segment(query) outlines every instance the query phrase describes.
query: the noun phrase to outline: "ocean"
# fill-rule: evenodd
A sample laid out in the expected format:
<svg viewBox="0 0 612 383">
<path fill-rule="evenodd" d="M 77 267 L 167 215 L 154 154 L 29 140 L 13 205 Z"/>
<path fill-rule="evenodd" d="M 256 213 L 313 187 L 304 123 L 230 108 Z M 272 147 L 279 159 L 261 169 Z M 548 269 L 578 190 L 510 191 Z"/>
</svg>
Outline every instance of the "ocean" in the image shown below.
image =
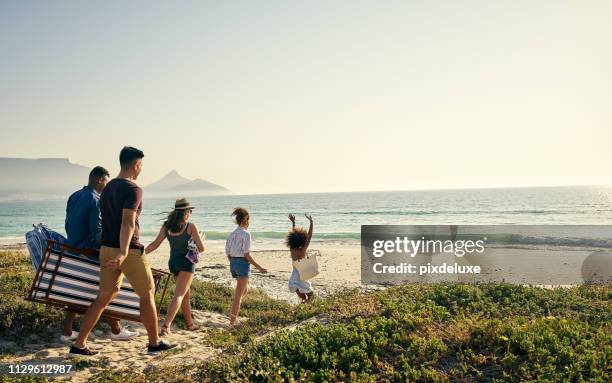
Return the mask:
<svg viewBox="0 0 612 383">
<path fill-rule="evenodd" d="M 190 198 L 191 203 L 196 206 L 192 219 L 206 235 L 208 239 L 224 239 L 235 227 L 230 215 L 233 208 L 239 206 L 247 208 L 251 214 L 251 231 L 254 239 L 276 241 L 282 239 L 290 226 L 287 216 L 289 212 L 297 214 L 297 225 L 308 226 L 303 213 L 313 214 L 315 224 L 315 239 L 320 240 L 359 240 L 361 225 L 390 224 L 533 224 L 541 225 L 562 224 L 612 224 L 612 187 L 581 186 L 577 187 L 555 187 L 408 191 L 297 194 L 243 195 L 217 196 Z M 44 222 L 52 229 L 64 234 L 65 200 L 0 202 L 0 239 L 22 239 L 34 223 Z M 170 210 L 175 202 L 171 199 L 147 199 L 146 194 L 140 221 L 142 238 L 150 238 L 156 236 L 164 217 L 163 213 Z"/>
</svg>

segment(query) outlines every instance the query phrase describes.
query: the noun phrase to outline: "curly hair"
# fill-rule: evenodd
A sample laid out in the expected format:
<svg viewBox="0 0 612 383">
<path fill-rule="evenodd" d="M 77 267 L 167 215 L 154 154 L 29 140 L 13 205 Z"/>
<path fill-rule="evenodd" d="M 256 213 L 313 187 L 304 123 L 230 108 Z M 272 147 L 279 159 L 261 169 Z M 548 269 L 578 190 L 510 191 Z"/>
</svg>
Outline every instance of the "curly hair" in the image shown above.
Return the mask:
<svg viewBox="0 0 612 383">
<path fill-rule="evenodd" d="M 241 225 L 247 218 L 248 220 L 249 215 L 248 211 L 245 209 L 240 207 L 236 207 L 233 211 L 231 215 L 235 217 L 235 220 L 236 224 Z"/>
<path fill-rule="evenodd" d="M 305 246 L 308 240 L 308 234 L 306 230 L 298 227 L 291 230 L 287 235 L 285 239 L 285 245 L 291 249 L 296 249 L 301 248 Z"/>
</svg>

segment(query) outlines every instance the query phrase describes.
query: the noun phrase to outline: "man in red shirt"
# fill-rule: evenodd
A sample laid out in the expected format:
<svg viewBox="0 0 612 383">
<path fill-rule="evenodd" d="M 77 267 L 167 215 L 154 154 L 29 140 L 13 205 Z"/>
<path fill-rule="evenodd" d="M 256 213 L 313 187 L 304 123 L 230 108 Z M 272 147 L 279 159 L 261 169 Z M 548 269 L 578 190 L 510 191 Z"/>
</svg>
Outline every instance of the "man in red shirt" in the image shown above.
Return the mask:
<svg viewBox="0 0 612 383">
<path fill-rule="evenodd" d="M 141 172 L 144 153 L 138 149 L 131 147 L 124 147 L 120 154 L 121 171 L 118 176 L 107 184 L 100 198 L 100 209 L 102 217 L 102 246 L 100 250 L 100 290 L 97 297 L 85 314 L 79 335 L 68 353 L 72 356 L 89 356 L 98 354 L 87 347 L 87 337 L 108 305 L 119 291 L 124 273 L 140 300 L 140 317 L 149 337 L 148 352 L 155 353 L 176 347 L 160 340 L 158 334 L 157 315 L 154 297 L 154 285 L 151 270 L 142 245 L 139 240 L 139 216 L 142 209 L 142 189 L 134 182 Z"/>
</svg>

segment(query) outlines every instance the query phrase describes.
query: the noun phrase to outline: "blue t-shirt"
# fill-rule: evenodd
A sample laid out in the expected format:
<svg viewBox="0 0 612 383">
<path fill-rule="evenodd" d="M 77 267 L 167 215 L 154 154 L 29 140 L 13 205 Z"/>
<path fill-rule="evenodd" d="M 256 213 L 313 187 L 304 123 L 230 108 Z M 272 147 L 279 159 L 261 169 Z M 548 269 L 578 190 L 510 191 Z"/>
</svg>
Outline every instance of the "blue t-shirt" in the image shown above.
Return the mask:
<svg viewBox="0 0 612 383">
<path fill-rule="evenodd" d="M 66 211 L 65 229 L 67 234 L 67 244 L 81 248 L 90 248 L 97 249 L 100 247 L 102 227 L 100 208 L 100 195 L 92 188 L 86 186 L 71 195 L 68 200 Z"/>
</svg>

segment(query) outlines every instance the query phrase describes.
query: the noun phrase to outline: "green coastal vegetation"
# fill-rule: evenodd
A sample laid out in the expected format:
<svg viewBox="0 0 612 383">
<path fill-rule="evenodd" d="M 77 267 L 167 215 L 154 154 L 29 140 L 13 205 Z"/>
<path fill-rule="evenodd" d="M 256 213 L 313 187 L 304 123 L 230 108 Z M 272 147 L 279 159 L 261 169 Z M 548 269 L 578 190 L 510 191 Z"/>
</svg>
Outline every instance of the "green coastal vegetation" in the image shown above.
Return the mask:
<svg viewBox="0 0 612 383">
<path fill-rule="evenodd" d="M 197 382 L 236 381 L 269 382 L 302 381 L 330 382 L 339 381 L 380 382 L 408 381 L 423 382 L 508 382 L 523 381 L 546 382 L 609 382 L 612 371 L 612 286 L 586 286 L 570 288 L 548 289 L 500 284 L 466 285 L 437 284 L 433 285 L 412 285 L 369 291 L 349 290 L 299 306 L 272 299 L 259 290 L 250 290 L 243 304 L 241 314 L 249 319 L 231 330 L 207 329 L 206 343 L 222 351 L 217 357 L 205 362 L 193 363 L 186 359 L 184 364 L 151 368 L 145 371 L 104 369 L 90 379 L 95 382 Z M 60 310 L 24 301 L 33 277 L 30 260 L 23 251 L 0 251 L 0 338 L 3 342 L 0 351 L 0 364 L 21 346 L 35 339 L 49 339 L 58 333 L 63 314 Z M 192 308 L 228 314 L 232 288 L 195 280 L 192 287 Z M 177 326 L 185 326 L 179 315 Z M 29 378 L 32 382 L 46 380 Z"/>
</svg>

